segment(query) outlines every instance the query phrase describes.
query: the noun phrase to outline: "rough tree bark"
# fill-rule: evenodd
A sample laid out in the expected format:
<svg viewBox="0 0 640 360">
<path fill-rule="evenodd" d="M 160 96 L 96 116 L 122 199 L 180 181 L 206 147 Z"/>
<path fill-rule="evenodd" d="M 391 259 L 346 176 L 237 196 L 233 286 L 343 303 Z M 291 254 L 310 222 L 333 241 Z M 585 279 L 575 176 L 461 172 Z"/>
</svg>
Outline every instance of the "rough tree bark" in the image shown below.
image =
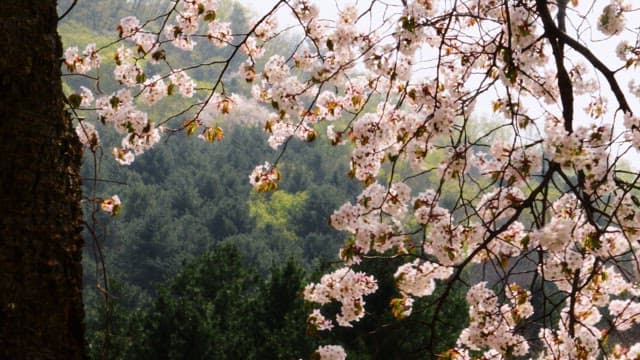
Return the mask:
<svg viewBox="0 0 640 360">
<path fill-rule="evenodd" d="M 0 245 L 0 359 L 84 359 L 83 310 L 81 292 L 82 269 L 81 264 L 82 239 L 80 233 L 82 224 L 79 168 L 82 149 L 74 134 L 69 117 L 64 114 L 60 72 L 61 44 L 57 32 L 56 0 L 0 1 L 0 114 Z"/>
</svg>

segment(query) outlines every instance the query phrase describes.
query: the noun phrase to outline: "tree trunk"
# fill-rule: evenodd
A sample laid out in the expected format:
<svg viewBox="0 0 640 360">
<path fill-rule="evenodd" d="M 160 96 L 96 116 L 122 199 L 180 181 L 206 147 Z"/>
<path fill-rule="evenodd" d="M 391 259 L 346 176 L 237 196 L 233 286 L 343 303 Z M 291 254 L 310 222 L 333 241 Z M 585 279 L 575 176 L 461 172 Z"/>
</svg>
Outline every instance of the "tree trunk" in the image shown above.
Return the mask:
<svg viewBox="0 0 640 360">
<path fill-rule="evenodd" d="M 79 169 L 82 149 L 74 133 L 70 118 L 64 114 L 60 72 L 61 44 L 57 32 L 56 0 L 24 0 L 16 1 L 0 0 L 0 114 L 0 264 L 0 359 L 84 359 L 84 337 L 81 283 L 82 279 L 81 256 L 83 242 L 80 234 L 82 223 Z"/>
</svg>

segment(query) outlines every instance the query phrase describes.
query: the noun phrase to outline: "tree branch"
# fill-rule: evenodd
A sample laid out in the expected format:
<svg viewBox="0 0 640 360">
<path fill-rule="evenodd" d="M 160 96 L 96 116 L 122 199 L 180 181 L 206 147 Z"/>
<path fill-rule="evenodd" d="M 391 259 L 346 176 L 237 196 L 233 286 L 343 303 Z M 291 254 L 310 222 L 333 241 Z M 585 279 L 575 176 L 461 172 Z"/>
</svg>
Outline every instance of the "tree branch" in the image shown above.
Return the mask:
<svg viewBox="0 0 640 360">
<path fill-rule="evenodd" d="M 63 14 L 58 17 L 58 22 L 62 20 L 64 17 L 68 15 L 75 6 L 77 4 L 77 0 L 73 0 L 72 4 L 69 7 Z"/>
<path fill-rule="evenodd" d="M 558 84 L 563 110 L 563 114 L 565 130 L 571 133 L 573 130 L 573 110 L 574 102 L 572 81 L 564 65 L 564 55 L 563 46 L 565 41 L 557 36 L 557 33 L 562 33 L 555 24 L 547 7 L 547 0 L 536 0 L 536 7 L 539 13 L 544 26 L 545 34 L 551 45 L 553 52 L 557 70 Z M 559 11 L 558 18 L 559 23 L 564 27 L 564 11 Z M 562 9 L 561 3 L 558 8 Z"/>
<path fill-rule="evenodd" d="M 626 113 L 633 113 L 626 99 L 624 94 L 615 78 L 615 72 L 611 70 L 586 47 L 582 44 L 562 31 L 554 24 L 546 4 L 547 0 L 536 0 L 536 4 L 543 23 L 546 36 L 550 39 L 555 38 L 560 40 L 582 55 L 586 59 L 603 75 L 609 84 L 611 89 L 619 104 L 619 109 Z"/>
</svg>

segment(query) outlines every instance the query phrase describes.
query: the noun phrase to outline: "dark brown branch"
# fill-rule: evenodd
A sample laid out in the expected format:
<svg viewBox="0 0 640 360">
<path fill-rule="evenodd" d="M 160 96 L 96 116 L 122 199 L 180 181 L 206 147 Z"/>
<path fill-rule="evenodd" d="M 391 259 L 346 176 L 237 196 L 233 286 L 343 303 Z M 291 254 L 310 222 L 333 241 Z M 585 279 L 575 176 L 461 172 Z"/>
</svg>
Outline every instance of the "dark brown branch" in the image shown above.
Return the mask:
<svg viewBox="0 0 640 360">
<path fill-rule="evenodd" d="M 72 4 L 69 7 L 63 14 L 58 17 L 58 22 L 62 20 L 64 17 L 68 15 L 75 6 L 77 4 L 77 0 L 73 0 Z"/>
<path fill-rule="evenodd" d="M 573 110 L 574 102 L 572 81 L 564 65 L 564 54 L 563 47 L 565 40 L 560 38 L 557 34 L 562 33 L 555 24 L 552 18 L 547 5 L 547 0 L 536 0 L 536 7 L 543 23 L 546 38 L 548 39 L 552 48 L 557 70 L 558 84 L 563 110 L 563 114 L 565 130 L 571 133 L 573 130 Z M 558 18 L 560 24 L 564 25 L 564 11 L 559 11 Z M 562 8 L 561 3 L 558 8 Z"/>
<path fill-rule="evenodd" d="M 633 113 L 620 86 L 615 78 L 615 72 L 611 70 L 597 57 L 586 47 L 582 44 L 562 31 L 554 24 L 546 4 L 547 0 L 536 0 L 537 8 L 544 26 L 546 37 L 550 39 L 558 39 L 565 43 L 583 56 L 603 75 L 609 84 L 611 89 L 619 104 L 619 109 L 626 113 Z"/>
</svg>

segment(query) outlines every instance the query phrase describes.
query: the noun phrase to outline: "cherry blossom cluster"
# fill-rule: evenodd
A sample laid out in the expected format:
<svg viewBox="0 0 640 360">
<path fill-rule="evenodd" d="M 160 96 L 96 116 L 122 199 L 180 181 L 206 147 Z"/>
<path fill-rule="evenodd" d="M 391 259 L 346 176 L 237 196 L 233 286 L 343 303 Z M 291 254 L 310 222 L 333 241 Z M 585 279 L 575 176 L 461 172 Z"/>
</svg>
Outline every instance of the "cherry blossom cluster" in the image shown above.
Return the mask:
<svg viewBox="0 0 640 360">
<path fill-rule="evenodd" d="M 453 348 L 444 352 L 441 356 L 446 359 L 457 360 L 502 360 L 504 359 L 503 355 L 499 352 L 495 350 L 491 349 L 484 352 L 480 354 L 476 353 L 471 353 L 468 349 L 462 348 Z"/>
<path fill-rule="evenodd" d="M 629 114 L 625 114 L 624 126 L 630 131 L 626 133 L 626 137 L 632 144 L 636 149 L 640 149 L 640 117 Z"/>
<path fill-rule="evenodd" d="M 618 35 L 624 30 L 625 22 L 624 12 L 631 10 L 630 5 L 625 3 L 621 0 L 612 0 L 611 3 L 605 6 L 598 20 L 598 28 L 604 35 Z"/>
<path fill-rule="evenodd" d="M 64 63 L 69 71 L 81 74 L 85 74 L 91 70 L 99 67 L 101 63 L 101 58 L 97 51 L 95 43 L 88 44 L 80 56 L 77 47 L 71 47 L 67 49 L 64 54 Z"/>
<path fill-rule="evenodd" d="M 561 254 L 568 248 L 573 252 L 574 246 L 568 239 L 588 238 L 594 229 L 591 225 L 585 224 L 586 220 L 583 211 L 578 204 L 578 200 L 573 194 L 569 195 L 565 195 L 553 203 L 552 209 L 553 213 L 552 217 L 545 226 L 531 233 L 531 237 L 533 241 L 541 246 L 543 250 Z M 576 267 L 581 264 L 575 264 Z"/>
<path fill-rule="evenodd" d="M 272 191 L 276 190 L 279 182 L 281 178 L 280 172 L 273 166 L 269 162 L 265 162 L 265 164 L 257 166 L 249 177 L 251 185 L 257 190 L 261 192 L 265 192 Z"/>
<path fill-rule="evenodd" d="M 122 207 L 121 205 L 121 201 L 118 195 L 114 195 L 110 198 L 109 198 L 102 200 L 100 206 L 102 210 L 103 211 L 113 216 L 116 216 L 120 212 Z"/>
<path fill-rule="evenodd" d="M 419 297 L 431 295 L 436 288 L 435 280 L 439 279 L 444 280 L 450 277 L 454 269 L 446 267 L 427 261 L 421 263 L 418 259 L 413 262 L 404 264 L 398 268 L 394 275 L 398 289 L 405 295 L 409 295 Z M 410 313 L 412 302 L 406 296 L 402 303 L 403 308 L 403 316 L 406 312 Z"/>
<path fill-rule="evenodd" d="M 436 258 L 440 264 L 447 265 L 454 265 L 464 260 L 467 250 L 470 249 L 470 228 L 460 224 L 456 224 L 452 214 L 446 209 L 438 205 L 435 190 L 429 189 L 414 198 L 414 216 L 416 221 L 426 227 L 426 241 L 423 242 L 423 249 L 425 253 L 430 254 Z"/>
<path fill-rule="evenodd" d="M 632 360 L 640 358 L 640 343 L 633 344 L 633 346 L 626 348 L 618 344 L 615 345 L 613 349 L 611 354 L 611 358 L 618 360 Z"/>
<path fill-rule="evenodd" d="M 112 125 L 118 133 L 125 135 L 119 148 L 113 148 L 113 153 L 114 157 L 120 164 L 127 165 L 134 161 L 134 155 L 139 155 L 159 142 L 161 129 L 152 126 L 147 113 L 136 108 L 133 97 L 129 89 L 122 89 L 109 96 L 103 96 L 96 99 L 95 104 L 97 113 L 101 122 L 108 125 Z"/>
<path fill-rule="evenodd" d="M 599 342 L 603 333 L 595 326 L 601 320 L 601 315 L 594 305 L 590 303 L 588 298 L 578 296 L 574 304 L 574 315 L 570 316 L 570 311 L 569 307 L 565 307 L 561 312 L 561 318 L 558 323 L 558 327 L 556 331 L 546 328 L 541 329 L 539 336 L 544 341 L 545 349 L 543 358 L 547 359 L 568 358 L 596 358 L 599 351 Z M 573 323 L 569 317 L 577 316 Z M 570 326 L 574 331 L 569 331 Z"/>
<path fill-rule="evenodd" d="M 391 299 L 390 304 L 391 311 L 393 316 L 398 319 L 403 319 L 411 315 L 413 309 L 413 305 L 415 300 L 412 297 L 404 296 L 400 298 L 395 298 Z"/>
<path fill-rule="evenodd" d="M 314 330 L 322 331 L 327 330 L 331 330 L 334 326 L 332 320 L 326 318 L 320 311 L 320 309 L 314 309 L 308 317 L 307 322 L 310 327 Z"/>
<path fill-rule="evenodd" d="M 338 230 L 346 231 L 352 234 L 352 239 L 340 250 L 340 258 L 350 264 L 360 263 L 362 256 L 373 252 L 383 253 L 388 250 L 395 248 L 397 252 L 404 252 L 405 237 L 402 235 L 403 227 L 399 221 L 394 220 L 394 216 L 401 216 L 407 212 L 407 205 L 410 198 L 410 188 L 404 183 L 398 182 L 392 184 L 389 189 L 378 183 L 371 184 L 358 196 L 356 204 L 345 204 L 331 215 L 330 221 L 331 225 Z"/>
<path fill-rule="evenodd" d="M 578 205 L 575 198 L 566 198 L 554 203 L 554 215 L 549 225 L 531 236 L 549 251 L 540 271 L 548 281 L 553 281 L 560 290 L 570 294 L 576 282 L 582 287 L 562 310 L 557 329 L 541 329 L 540 338 L 544 340 L 545 346 L 544 357 L 552 359 L 561 358 L 596 358 L 600 351 L 599 344 L 602 339 L 602 331 L 597 326 L 603 317 L 601 308 L 608 307 L 608 312 L 615 327 L 621 331 L 629 329 L 635 322 L 632 314 L 625 311 L 625 305 L 632 305 L 633 301 L 612 300 L 612 296 L 617 297 L 626 293 L 637 297 L 638 291 L 614 266 L 605 266 L 599 263 L 599 259 L 606 259 L 622 255 L 629 250 L 629 244 L 618 229 L 611 229 L 599 236 L 595 232 L 594 227 L 587 225 L 577 225 L 581 221 L 585 221 L 585 215 Z M 576 239 L 573 243 L 566 239 Z"/>
<path fill-rule="evenodd" d="M 540 173 L 543 164 L 541 150 L 539 147 L 531 146 L 527 147 L 523 146 L 516 146 L 500 141 L 495 141 L 491 146 L 489 153 L 483 152 L 478 152 L 472 156 L 472 163 L 482 174 L 496 179 L 502 177 L 507 184 L 512 185 L 522 185 L 530 181 L 531 177 Z"/>
<path fill-rule="evenodd" d="M 485 281 L 472 286 L 467 294 L 467 301 L 469 305 L 469 316 L 470 322 L 469 327 L 463 330 L 458 341 L 460 346 L 465 346 L 472 350 L 483 350 L 488 347 L 498 352 L 504 356 L 522 356 L 528 353 L 529 347 L 528 343 L 523 336 L 515 333 L 515 326 L 521 320 L 530 317 L 533 313 L 533 308 L 530 303 L 530 293 L 515 284 L 509 285 L 505 292 L 510 302 L 500 305 L 496 294 L 488 288 Z"/>
<path fill-rule="evenodd" d="M 96 130 L 94 125 L 90 123 L 86 122 L 79 122 L 75 129 L 78 138 L 83 145 L 91 149 L 93 149 L 100 143 L 99 136 L 98 132 Z"/>
<path fill-rule="evenodd" d="M 609 171 L 610 163 L 608 154 L 612 143 L 612 127 L 592 125 L 587 127 L 582 126 L 569 133 L 557 118 L 549 118 L 545 127 L 547 134 L 544 145 L 551 160 L 560 164 L 565 168 L 583 172 L 585 176 L 585 187 L 588 192 L 610 192 L 614 185 L 611 171 Z"/>
<path fill-rule="evenodd" d="M 636 244 L 640 242 L 640 209 L 637 205 L 637 202 L 631 194 L 627 193 L 622 194 L 618 193 L 616 197 L 616 204 L 619 208 L 616 215 L 616 219 L 621 229 L 613 234 L 620 234 L 613 239 L 619 240 L 612 243 L 609 241 L 604 242 L 607 251 L 611 250 L 615 254 L 621 254 L 628 250 L 630 244 Z"/>
<path fill-rule="evenodd" d="M 217 2 L 210 0 L 188 0 L 177 2 L 172 10 L 165 15 L 168 21 L 171 16 L 176 23 L 167 23 L 163 33 L 151 31 L 137 17 L 127 16 L 121 20 L 117 28 L 121 42 L 114 54 L 115 68 L 112 75 L 122 88 L 106 96 L 97 96 L 95 100 L 92 91 L 82 86 L 82 92 L 68 96 L 72 107 L 83 109 L 95 109 L 99 120 L 104 124 L 111 125 L 121 134 L 125 135 L 120 146 L 113 149 L 112 154 L 119 163 L 125 165 L 132 163 L 136 156 L 150 148 L 159 141 L 163 129 L 150 121 L 146 112 L 139 105 L 152 106 L 166 97 L 176 93 L 186 98 L 194 97 L 196 90 L 195 82 L 184 69 L 170 67 L 165 73 L 149 73 L 144 64 L 147 61 L 155 64 L 166 60 L 166 51 L 162 44 L 169 42 L 183 50 L 191 50 L 195 44 L 192 37 L 196 36 L 201 22 L 207 23 L 209 28 L 208 38 L 212 42 L 221 46 L 227 46 L 232 39 L 228 22 L 215 22 Z M 64 63 L 68 71 L 72 73 L 85 74 L 99 67 L 102 61 L 99 52 L 105 49 L 96 49 L 96 44 L 89 44 L 80 55 L 76 46 L 67 49 L 64 56 Z M 91 124 L 84 120 L 81 141 L 90 148 L 94 149 L 99 145 L 99 137 Z M 214 128 L 198 120 L 194 123 L 203 126 L 203 137 Z M 229 112 L 230 106 L 220 105 L 226 101 L 211 101 Z"/>
<path fill-rule="evenodd" d="M 365 302 L 363 297 L 376 291 L 378 287 L 376 280 L 372 277 L 362 272 L 357 272 L 347 267 L 343 267 L 330 274 L 327 274 L 322 277 L 319 283 L 310 284 L 305 287 L 303 294 L 305 300 L 323 305 L 333 301 L 341 303 L 340 312 L 336 317 L 336 321 L 340 326 L 351 327 L 353 322 L 358 321 L 365 315 L 364 308 Z M 325 318 L 321 316 L 318 312 L 313 312 L 312 318 L 309 322 L 317 325 L 325 329 L 331 326 Z"/>
<path fill-rule="evenodd" d="M 346 354 L 345 349 L 338 345 L 325 345 L 318 348 L 314 354 L 315 358 L 319 360 L 342 360 L 346 359 Z"/>
<path fill-rule="evenodd" d="M 640 323 L 640 303 L 635 301 L 627 300 L 614 300 L 610 302 L 608 309 L 611 315 L 615 317 L 615 325 L 616 329 L 623 331 L 628 330 L 634 325 Z"/>
</svg>

